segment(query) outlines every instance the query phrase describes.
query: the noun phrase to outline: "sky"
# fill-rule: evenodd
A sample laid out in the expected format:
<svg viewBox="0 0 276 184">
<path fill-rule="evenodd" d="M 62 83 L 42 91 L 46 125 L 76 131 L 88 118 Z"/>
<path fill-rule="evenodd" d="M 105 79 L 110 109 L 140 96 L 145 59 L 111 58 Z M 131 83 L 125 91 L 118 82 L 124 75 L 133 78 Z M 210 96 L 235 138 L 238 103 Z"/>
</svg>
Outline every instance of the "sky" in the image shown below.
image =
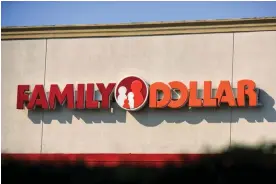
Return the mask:
<svg viewBox="0 0 276 184">
<path fill-rule="evenodd" d="M 238 18 L 269 17 L 276 16 L 276 1 L 258 2 L 236 2 L 213 2 L 191 2 L 169 1 L 165 2 L 149 1 L 116 1 L 90 1 L 76 2 L 78 1 L 42 2 L 29 1 L 23 2 L 7 1 L 1 3 L 1 26 L 29 26 L 52 25 L 90 24 L 110 24 L 136 22 L 174 21 L 193 20 L 220 19 Z"/>
</svg>

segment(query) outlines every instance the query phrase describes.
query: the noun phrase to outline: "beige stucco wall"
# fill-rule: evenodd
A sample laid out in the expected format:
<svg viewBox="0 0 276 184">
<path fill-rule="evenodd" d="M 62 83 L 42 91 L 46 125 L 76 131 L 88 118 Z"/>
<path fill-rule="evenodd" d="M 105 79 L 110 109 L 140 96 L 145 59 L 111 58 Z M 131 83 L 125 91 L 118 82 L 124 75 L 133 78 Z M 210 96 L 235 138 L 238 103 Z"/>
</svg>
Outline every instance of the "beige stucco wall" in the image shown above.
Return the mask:
<svg viewBox="0 0 276 184">
<path fill-rule="evenodd" d="M 162 36 L 101 38 L 31 40 L 19 41 L 2 41 L 2 151 L 10 153 L 149 153 L 206 153 L 206 146 L 213 150 L 220 149 L 228 145 L 232 142 L 255 143 L 264 140 L 271 140 L 276 141 L 276 113 L 275 108 L 276 88 L 273 84 L 276 75 L 274 71 L 276 67 L 276 32 L 268 32 L 201 34 Z M 65 108 L 50 112 L 30 112 L 16 109 L 16 93 L 18 84 L 45 84 L 47 90 L 52 83 L 59 84 L 62 89 L 66 83 L 116 82 L 128 75 L 138 75 L 150 83 L 158 81 L 169 82 L 173 80 L 179 80 L 187 83 L 192 80 L 198 81 L 201 89 L 205 80 L 212 80 L 215 88 L 221 80 L 233 80 L 234 88 L 238 80 L 247 78 L 255 80 L 259 88 L 266 92 L 261 93 L 261 100 L 265 105 L 260 109 L 205 109 L 190 111 L 186 109 L 174 110 L 150 110 L 146 108 L 138 112 L 126 112 L 113 103 L 114 112 L 89 110 L 81 111 L 73 111 Z"/>
</svg>

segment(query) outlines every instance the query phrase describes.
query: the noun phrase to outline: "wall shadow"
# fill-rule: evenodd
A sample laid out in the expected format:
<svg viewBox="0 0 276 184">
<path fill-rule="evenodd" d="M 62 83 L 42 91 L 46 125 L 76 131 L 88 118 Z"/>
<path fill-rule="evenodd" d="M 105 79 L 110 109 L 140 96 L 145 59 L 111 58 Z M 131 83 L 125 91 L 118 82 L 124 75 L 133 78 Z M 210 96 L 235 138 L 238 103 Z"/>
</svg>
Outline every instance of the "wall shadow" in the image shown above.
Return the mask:
<svg viewBox="0 0 276 184">
<path fill-rule="evenodd" d="M 42 122 L 43 115 L 44 111 L 43 113 L 44 110 L 40 109 L 36 109 L 35 111 L 28 110 L 28 114 L 27 114 L 29 119 L 31 120 L 33 124 L 41 124 Z"/>
<path fill-rule="evenodd" d="M 241 119 L 244 119 L 251 123 L 262 123 L 266 121 L 270 123 L 276 123 L 276 109 L 274 108 L 275 102 L 275 100 L 267 93 L 263 90 L 260 90 L 260 101 L 263 105 L 262 107 L 254 108 L 233 108 L 232 115 L 232 121 L 233 123 L 237 122 Z"/>
<path fill-rule="evenodd" d="M 46 124 L 51 124 L 53 120 L 54 121 L 57 121 L 62 124 L 71 124 L 73 120 L 73 118 L 75 118 L 82 121 L 87 124 L 100 123 L 126 123 L 126 111 L 122 110 L 117 104 L 113 103 L 112 106 L 114 111 L 101 109 L 94 110 L 90 109 L 78 110 L 72 110 L 65 108 L 61 106 L 57 106 L 55 110 L 51 111 L 44 111 L 43 115 L 38 117 L 36 113 L 40 113 L 44 110 L 40 109 L 36 109 L 35 111 L 31 110 L 28 111 L 28 117 L 34 124 L 38 124 L 42 122 Z"/>
<path fill-rule="evenodd" d="M 169 109 L 153 109 L 147 108 L 143 109 L 143 112 L 130 112 L 131 115 L 140 123 L 145 126 L 147 126 L 151 127 L 156 126 L 162 123 L 162 122 L 173 123 L 186 123 L 193 124 L 195 125 L 200 123 L 204 120 L 211 123 L 228 123 L 230 122 L 231 114 L 230 108 L 216 109 L 216 108 L 194 109 L 189 110 L 188 108 L 184 107 L 182 108 L 177 110 Z"/>
<path fill-rule="evenodd" d="M 204 122 L 211 123 L 233 123 L 237 122 L 241 119 L 245 119 L 251 123 L 271 122 L 276 122 L 276 111 L 274 108 L 275 102 L 273 98 L 263 90 L 260 91 L 260 101 L 263 105 L 263 106 L 251 108 L 250 107 L 238 108 L 240 107 L 230 108 L 226 106 L 222 106 L 219 108 L 195 108 L 189 109 L 185 107 L 176 110 L 174 109 L 149 109 L 147 103 L 142 110 L 134 112 L 128 112 L 141 124 L 148 127 L 157 126 L 163 122 L 172 123 L 188 123 L 194 125 Z M 50 111 L 44 111 L 42 116 L 37 116 L 44 110 L 38 109 L 28 111 L 28 116 L 34 124 L 38 124 L 42 122 L 42 118 L 45 124 L 49 124 L 55 120 L 62 124 L 71 124 L 74 118 L 81 120 L 86 124 L 101 123 L 126 123 L 126 111 L 120 108 L 116 103 L 112 103 L 113 111 L 100 109 L 94 110 L 84 109 L 86 110 L 70 110 L 61 106 L 57 106 L 56 110 Z"/>
<path fill-rule="evenodd" d="M 241 119 L 245 119 L 251 123 L 259 122 L 259 123 L 267 121 L 267 122 L 276 123 L 276 111 L 274 108 L 275 102 L 273 98 L 267 93 L 263 90 L 261 90 L 259 95 L 260 101 L 263 105 L 259 107 L 242 107 L 244 108 L 239 107 L 231 108 L 224 105 L 219 108 L 193 108 L 189 110 L 187 107 L 184 107 L 176 110 L 172 109 L 150 109 L 146 107 L 141 111 L 133 112 L 129 113 L 140 123 L 145 126 L 152 127 L 159 125 L 163 122 L 172 123 L 187 123 L 195 125 L 205 121 L 208 123 L 233 123 L 237 122 Z"/>
</svg>

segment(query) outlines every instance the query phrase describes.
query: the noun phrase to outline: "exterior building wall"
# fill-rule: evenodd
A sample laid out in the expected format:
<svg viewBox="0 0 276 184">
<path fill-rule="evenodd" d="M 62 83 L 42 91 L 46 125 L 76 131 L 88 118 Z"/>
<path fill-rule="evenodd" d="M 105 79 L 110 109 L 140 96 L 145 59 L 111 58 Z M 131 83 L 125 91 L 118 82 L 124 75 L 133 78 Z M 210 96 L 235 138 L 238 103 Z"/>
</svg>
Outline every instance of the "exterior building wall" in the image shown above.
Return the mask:
<svg viewBox="0 0 276 184">
<path fill-rule="evenodd" d="M 2 117 L 1 122 L 1 142 L 2 146 L 1 151 L 7 153 L 40 153 L 42 129 L 41 124 L 34 124 L 32 120 L 29 118 L 29 114 L 27 110 L 20 110 L 16 109 L 17 93 L 17 84 L 29 84 L 33 86 L 36 84 L 43 84 L 44 78 L 46 40 L 17 40 L 15 41 L 2 41 L 1 46 L 2 46 L 1 71 L 2 75 L 1 106 L 1 113 Z M 38 112 L 32 114 L 36 122 L 40 123 L 42 118 L 42 113 Z"/>
<path fill-rule="evenodd" d="M 231 142 L 252 144 L 262 141 L 276 141 L 276 108 L 274 100 L 276 96 L 276 88 L 272 81 L 276 78 L 275 70 L 276 66 L 276 31 L 264 31 L 262 32 L 230 33 L 198 34 L 134 37 L 90 38 L 79 38 L 2 41 L 2 152 L 9 153 L 207 153 L 207 148 L 216 151 L 228 146 Z M 131 75 L 136 75 L 141 77 L 150 84 L 154 82 L 169 82 L 175 80 L 182 81 L 187 84 L 191 81 L 198 81 L 199 88 L 203 88 L 203 81 L 211 80 L 215 89 L 221 80 L 227 80 L 232 81 L 233 87 L 237 87 L 236 82 L 242 79 L 253 79 L 262 91 L 260 100 L 265 105 L 260 108 L 234 108 L 208 109 L 204 108 L 190 111 L 185 108 L 177 110 L 154 110 L 146 107 L 138 112 L 127 112 L 113 103 L 114 111 L 104 110 L 71 110 L 64 108 L 60 108 L 53 111 L 32 111 L 16 109 L 17 85 L 22 84 L 44 84 L 48 91 L 51 84 L 58 84 L 62 90 L 65 84 L 69 84 L 104 82 L 103 83 L 117 82 L 124 77 Z"/>
<path fill-rule="evenodd" d="M 255 81 L 257 86 L 261 89 L 261 102 L 265 105 L 259 109 L 237 109 L 233 110 L 232 117 L 233 122 L 231 131 L 232 135 L 232 141 L 235 142 L 250 144 L 256 144 L 264 141 L 275 142 L 276 140 L 276 107 L 275 103 L 276 95 L 276 88 L 273 81 L 276 79 L 276 74 L 274 71 L 276 67 L 276 55 L 275 51 L 276 47 L 276 31 L 271 32 L 246 33 L 235 33 L 235 47 L 233 69 L 233 78 L 234 84 L 241 78 L 249 78 Z"/>
</svg>

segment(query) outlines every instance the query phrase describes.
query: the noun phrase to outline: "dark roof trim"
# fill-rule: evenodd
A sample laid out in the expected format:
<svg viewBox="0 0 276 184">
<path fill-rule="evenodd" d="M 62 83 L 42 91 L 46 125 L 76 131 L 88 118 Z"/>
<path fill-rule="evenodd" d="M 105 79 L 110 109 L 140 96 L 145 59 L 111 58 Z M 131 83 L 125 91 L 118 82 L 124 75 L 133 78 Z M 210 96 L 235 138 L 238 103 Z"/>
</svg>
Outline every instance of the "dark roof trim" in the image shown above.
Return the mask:
<svg viewBox="0 0 276 184">
<path fill-rule="evenodd" d="M 1 35 L 3 40 L 26 39 L 34 39 L 57 38 L 74 38 L 97 37 L 108 37 L 131 36 L 139 36 L 162 35 L 185 34 L 214 33 L 241 32 L 268 31 L 276 31 L 276 17 L 268 17 L 266 18 L 238 19 L 213 20 L 195 21 L 166 22 L 140 23 L 118 24 L 85 25 L 68 25 L 46 26 L 18 27 L 1 27 L 2 32 Z"/>
</svg>

